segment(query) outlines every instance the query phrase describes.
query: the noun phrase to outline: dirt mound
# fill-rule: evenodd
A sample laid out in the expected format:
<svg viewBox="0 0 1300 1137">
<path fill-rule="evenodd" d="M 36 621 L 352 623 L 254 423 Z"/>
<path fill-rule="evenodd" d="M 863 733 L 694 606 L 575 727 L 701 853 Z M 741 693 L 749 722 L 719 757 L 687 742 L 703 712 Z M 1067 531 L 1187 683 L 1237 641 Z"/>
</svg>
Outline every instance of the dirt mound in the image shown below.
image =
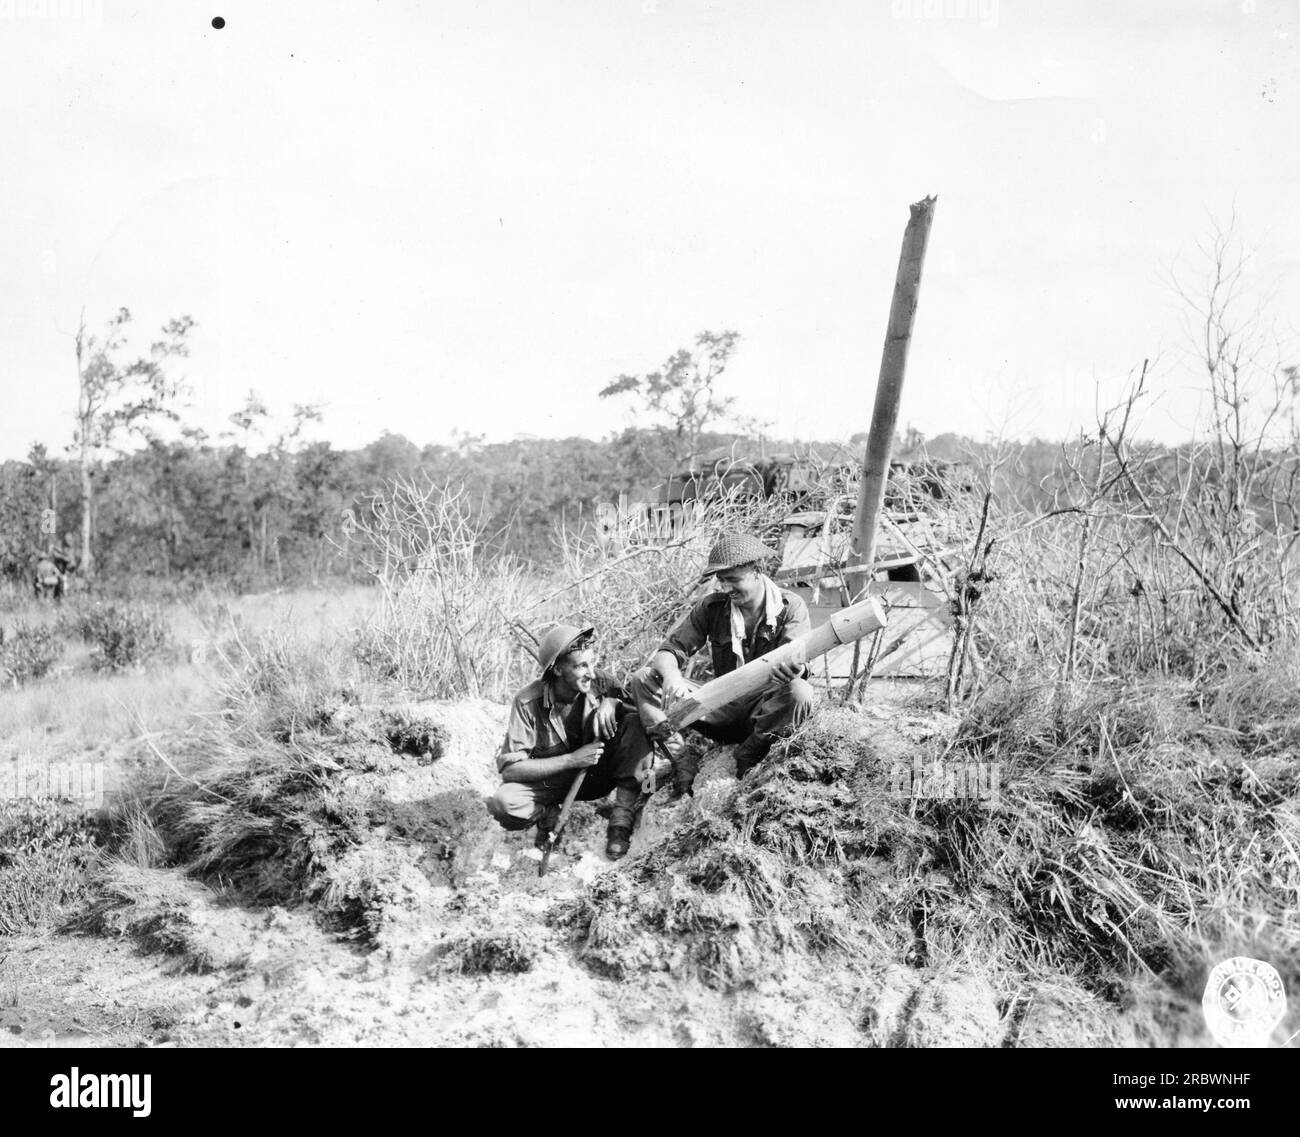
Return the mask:
<svg viewBox="0 0 1300 1137">
<path fill-rule="evenodd" d="M 190 783 L 164 797 L 158 811 L 173 854 L 193 875 L 229 881 L 243 898 L 260 903 L 292 904 L 304 899 L 320 901 L 327 914 L 375 936 L 401 912 L 426 904 L 428 887 L 458 885 L 492 859 L 497 835 L 482 800 L 496 785 L 494 757 L 507 708 L 483 700 L 459 703 L 428 702 L 374 707 L 347 705 L 316 715 L 316 727 L 277 745 L 263 738 L 257 747 L 217 747 L 196 757 L 183 772 Z"/>
<path fill-rule="evenodd" d="M 992 704 L 964 722 L 891 708 L 829 707 L 739 783 L 730 747 L 704 747 L 694 797 L 672 801 L 666 785 L 647 803 L 628 859 L 612 864 L 601 855 L 604 824 L 595 803 L 580 803 L 549 875 L 539 880 L 531 833 L 501 833 L 483 810 L 506 709 L 488 704 L 345 707 L 322 717 L 309 741 L 249 754 L 189 796 L 190 821 L 203 829 L 187 863 L 234 880 L 245 898 L 268 900 L 254 885 L 292 868 L 284 895 L 304 904 L 291 918 L 321 914 L 361 952 L 319 942 L 309 961 L 290 962 L 269 927 L 235 923 L 246 953 L 223 954 L 199 935 L 223 905 L 188 881 L 165 890 L 150 877 L 117 886 L 134 900 L 104 907 L 100 923 L 231 971 L 214 1003 L 184 1021 L 182 1042 L 441 1045 L 1047 1046 L 1199 1043 L 1193 988 L 1211 945 L 1197 941 L 1165 884 L 1196 865 L 1197 829 L 1273 802 L 1279 808 L 1254 830 L 1261 850 L 1288 839 L 1288 770 L 1258 759 L 1247 769 L 1146 734 L 1121 715 L 1097 728 L 1090 709 L 1063 709 L 1041 700 L 1014 713 Z M 1007 745 L 1019 747 L 995 797 L 923 792 L 900 775 Z M 1124 743 L 1161 757 L 1145 766 L 1124 764 L 1106 745 Z M 1147 716 L 1161 730 L 1186 731 L 1187 715 Z M 1253 878 L 1240 876 L 1234 903 L 1250 900 Z M 1079 737 L 1098 748 L 1091 756 L 1062 747 Z M 1060 723 L 1025 723 L 1028 714 L 1056 715 Z"/>
<path fill-rule="evenodd" d="M 134 937 L 151 949 L 181 957 L 185 966 L 202 973 L 242 964 L 247 958 L 252 931 L 262 923 L 254 914 L 238 908 L 222 905 L 217 895 L 204 885 L 167 870 L 142 868 L 120 863 L 110 866 L 100 884 L 98 899 L 91 907 L 85 921 L 86 928 L 102 934 Z"/>
<path fill-rule="evenodd" d="M 856 715 L 831 713 L 815 732 L 806 732 L 774 755 L 739 787 L 730 753 L 715 752 L 703 762 L 695 801 L 675 808 L 677 824 L 652 846 L 634 854 L 619 873 L 604 876 L 556 918 L 574 929 L 581 958 L 601 974 L 623 977 L 639 971 L 662 970 L 693 977 L 720 990 L 733 990 L 784 974 L 799 954 L 851 956 L 869 951 L 873 938 L 863 919 L 852 869 L 911 829 L 906 820 L 878 807 L 884 779 L 870 780 L 880 761 Z M 647 809 L 646 822 L 664 828 L 664 820 Z M 827 737 L 836 740 L 833 747 L 818 744 Z"/>
<path fill-rule="evenodd" d="M 1065 739 L 1108 737 L 1135 746 L 1164 745 L 1164 763 L 1125 769 L 1105 746 L 1080 765 L 1071 750 L 1053 763 L 1041 750 L 1054 727 L 1031 728 L 1017 711 L 1024 767 L 1006 772 L 995 796 L 918 791 L 909 774 L 965 754 L 997 720 L 975 718 L 959 732 L 955 721 L 901 715 L 888 722 L 849 708 L 828 708 L 739 785 L 725 750 L 706 755 L 693 802 L 648 807 L 644 818 L 654 840 L 637 844 L 628 862 L 552 913 L 556 924 L 570 929 L 577 956 L 597 975 L 621 980 L 661 971 L 735 996 L 797 973 L 858 978 L 855 1028 L 875 1046 L 1137 1045 L 1187 1031 L 1188 996 L 1214 947 L 1199 938 L 1170 864 L 1187 873 L 1197 837 L 1217 818 L 1244 834 L 1238 815 L 1247 794 L 1260 805 L 1289 790 L 1285 774 L 1256 759 L 1247 773 L 1207 764 L 1195 750 L 1172 752 L 1158 730 L 1187 730 L 1188 717 L 1175 708 L 1157 715 L 1144 705 L 1145 736 L 1130 714 L 1096 726 L 1093 708 L 1068 712 Z M 1292 814 L 1283 808 L 1249 831 L 1282 851 L 1290 838 Z M 1236 904 L 1277 906 L 1264 884 L 1242 876 Z M 1290 955 L 1256 936 L 1247 946 L 1289 968 Z M 1135 975 L 1159 975 L 1135 998 Z M 983 961 L 986 974 L 974 975 L 971 960 Z"/>
</svg>

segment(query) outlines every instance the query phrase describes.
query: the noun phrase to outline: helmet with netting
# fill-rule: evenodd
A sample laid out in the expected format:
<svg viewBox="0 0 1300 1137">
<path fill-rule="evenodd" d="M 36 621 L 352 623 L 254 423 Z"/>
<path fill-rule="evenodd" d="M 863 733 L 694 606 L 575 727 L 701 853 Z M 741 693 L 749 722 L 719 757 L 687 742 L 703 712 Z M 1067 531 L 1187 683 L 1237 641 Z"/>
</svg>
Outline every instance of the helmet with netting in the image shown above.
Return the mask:
<svg viewBox="0 0 1300 1137">
<path fill-rule="evenodd" d="M 714 544 L 710 550 L 707 564 L 701 575 L 705 578 L 729 569 L 753 563 L 763 564 L 776 556 L 775 552 L 757 538 L 747 534 L 724 534 Z"/>
</svg>

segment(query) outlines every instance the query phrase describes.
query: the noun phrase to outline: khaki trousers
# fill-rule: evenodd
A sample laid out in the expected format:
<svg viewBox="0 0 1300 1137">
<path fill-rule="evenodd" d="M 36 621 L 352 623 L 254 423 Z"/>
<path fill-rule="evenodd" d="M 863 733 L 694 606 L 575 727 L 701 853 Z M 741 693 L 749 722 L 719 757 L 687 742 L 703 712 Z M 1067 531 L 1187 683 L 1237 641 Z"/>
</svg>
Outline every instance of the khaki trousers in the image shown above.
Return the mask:
<svg viewBox="0 0 1300 1137">
<path fill-rule="evenodd" d="M 805 722 L 811 714 L 816 702 L 816 691 L 805 679 L 795 679 L 789 683 L 773 682 L 752 695 L 709 712 L 689 726 L 718 743 L 738 743 L 756 734 L 759 741 L 768 743 Z M 661 679 L 653 669 L 646 667 L 632 677 L 629 686 L 644 728 L 647 733 L 666 718 Z"/>
<path fill-rule="evenodd" d="M 614 809 L 609 819 L 610 825 L 632 825 L 632 811 L 640 792 L 640 768 L 651 749 L 637 716 L 630 713 L 624 717 L 614 738 L 607 743 L 601 758 L 595 766 L 589 768 L 576 800 L 597 800 L 615 791 Z M 536 823 L 548 807 L 562 803 L 578 771 L 572 771 L 535 782 L 505 782 L 485 802 L 489 813 L 507 830 L 523 830 Z"/>
</svg>

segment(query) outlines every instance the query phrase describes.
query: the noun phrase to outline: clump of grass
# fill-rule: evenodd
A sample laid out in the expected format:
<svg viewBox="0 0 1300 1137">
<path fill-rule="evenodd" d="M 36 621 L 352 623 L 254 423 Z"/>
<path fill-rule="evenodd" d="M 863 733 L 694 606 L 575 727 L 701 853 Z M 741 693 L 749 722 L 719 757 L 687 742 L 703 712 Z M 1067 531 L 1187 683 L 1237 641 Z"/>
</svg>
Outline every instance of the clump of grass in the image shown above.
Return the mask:
<svg viewBox="0 0 1300 1137">
<path fill-rule="evenodd" d="M 429 906 L 432 891 L 428 880 L 415 865 L 411 849 L 396 842 L 359 843 L 322 862 L 320 876 L 311 883 L 308 894 L 318 901 L 321 911 L 341 927 L 352 930 L 370 943 L 379 943 L 389 930 L 399 926 Z"/>
<path fill-rule="evenodd" d="M 72 805 L 49 799 L 21 799 L 0 803 L 0 934 L 8 935 L 48 930 L 59 922 L 69 910 L 89 896 L 95 867 L 99 858 L 102 833 L 97 822 Z"/>
<path fill-rule="evenodd" d="M 441 955 L 441 968 L 446 971 L 471 975 L 518 974 L 532 970 L 541 952 L 541 945 L 536 933 L 520 929 L 506 929 L 501 931 L 462 934 L 447 944 Z"/>
<path fill-rule="evenodd" d="M 1150 972 L 1182 985 L 1213 944 L 1240 937 L 1242 927 L 1262 921 L 1300 939 L 1294 915 L 1300 903 L 1300 803 L 1293 764 L 1263 761 L 1250 732 L 1219 730 L 1223 698 L 1203 700 L 1181 682 L 1100 684 L 1067 698 L 1023 704 L 1015 694 L 995 688 L 976 706 L 958 738 L 958 747 L 973 757 L 1002 765 L 1004 790 L 1002 804 L 963 829 L 950 821 L 938 830 L 936 853 L 952 866 L 960 891 L 983 898 L 984 926 L 999 925 L 1005 952 L 1024 963 L 1048 963 L 1103 985 L 1107 974 Z M 1020 707 L 1014 732 L 988 730 L 988 723 L 1004 713 L 1009 701 Z M 950 909 L 938 912 L 939 923 L 950 920 Z"/>
<path fill-rule="evenodd" d="M 169 625 L 159 610 L 147 605 L 124 601 L 98 600 L 61 615 L 60 627 L 91 645 L 91 666 L 96 671 L 119 671 L 139 666 L 159 655 L 171 641 Z"/>
<path fill-rule="evenodd" d="M 167 784 L 141 788 L 171 860 L 202 879 L 220 880 L 244 900 L 259 904 L 313 901 L 329 919 L 377 940 L 397 918 L 426 903 L 430 879 L 462 881 L 488 851 L 477 838 L 493 824 L 482 807 L 482 780 L 491 764 L 486 748 L 480 756 L 472 728 L 458 735 L 454 708 L 445 721 L 386 706 L 344 646 L 312 645 L 269 634 L 241 643 L 242 657 L 227 656 L 232 669 L 224 685 L 225 714 L 209 723 L 198 743 L 175 763 Z M 446 749 L 453 739 L 484 767 Z M 418 783 L 429 788 L 417 801 L 408 799 Z M 397 775 L 397 797 L 389 797 L 389 775 Z"/>
<path fill-rule="evenodd" d="M 45 625 L 18 624 L 7 637 L 0 627 L 0 680 L 17 687 L 45 676 L 58 660 L 63 649 L 51 628 Z"/>
<path fill-rule="evenodd" d="M 189 944 L 188 930 L 193 926 L 193 913 L 198 886 L 178 875 L 120 862 L 108 865 L 99 883 L 96 899 L 86 914 L 85 928 L 103 934 L 137 936 L 147 947 L 169 954 L 184 954 Z"/>
<path fill-rule="evenodd" d="M 705 816 L 681 828 L 618 873 L 605 874 L 592 885 L 588 893 L 556 911 L 556 922 L 575 931 L 583 960 L 600 973 L 622 978 L 641 970 L 665 970 L 691 975 L 719 990 L 733 990 L 782 974 L 790 952 L 799 949 L 817 952 L 858 942 L 843 912 L 844 898 L 826 888 L 818 876 L 791 865 L 785 858 L 742 838 L 733 818 Z"/>
<path fill-rule="evenodd" d="M 150 949 L 179 957 L 185 969 L 203 973 L 245 962 L 256 918 L 235 908 L 221 905 L 222 897 L 201 884 L 174 872 L 129 864 L 119 859 L 108 863 L 97 880 L 95 896 L 77 925 L 100 935 L 132 936 Z"/>
<path fill-rule="evenodd" d="M 130 802 L 116 811 L 113 821 L 113 850 L 116 857 L 126 864 L 139 869 L 153 869 L 165 865 L 169 858 L 166 842 L 159 830 L 156 821 L 145 804 L 139 800 Z"/>
<path fill-rule="evenodd" d="M 222 716 L 208 720 L 200 736 L 154 784 L 138 787 L 171 860 L 202 877 L 220 877 L 247 899 L 275 904 L 300 898 L 318 863 L 353 845 L 366 821 L 340 789 L 341 772 L 366 768 L 366 750 L 328 745 L 340 742 L 340 733 L 330 727 L 331 712 L 357 701 L 345 653 L 267 633 L 248 642 L 237 640 L 239 654 L 226 656 L 228 671 L 221 686 Z"/>
</svg>

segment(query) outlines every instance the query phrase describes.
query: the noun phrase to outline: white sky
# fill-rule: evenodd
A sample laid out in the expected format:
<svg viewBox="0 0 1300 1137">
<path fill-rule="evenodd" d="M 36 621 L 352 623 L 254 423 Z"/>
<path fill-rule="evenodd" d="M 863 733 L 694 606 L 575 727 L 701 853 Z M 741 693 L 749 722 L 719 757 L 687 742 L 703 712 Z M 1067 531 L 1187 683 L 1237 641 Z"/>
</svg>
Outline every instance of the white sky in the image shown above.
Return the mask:
<svg viewBox="0 0 1300 1137">
<path fill-rule="evenodd" d="M 1234 207 L 1244 236 L 1260 248 L 1251 283 L 1277 290 L 1277 312 L 1294 323 L 1300 291 L 1300 8 L 1292 1 L 1027 3 L 1020 0 L 695 0 L 574 0 L 288 3 L 166 0 L 0 0 L 0 457 L 20 457 L 34 440 L 59 449 L 71 439 L 76 374 L 69 335 L 83 306 L 93 328 L 127 305 L 145 335 L 182 312 L 199 322 L 186 372 L 194 392 L 189 418 L 215 433 L 252 387 L 282 416 L 296 401 L 328 404 L 319 436 L 353 447 L 390 428 L 421 444 L 467 433 L 604 436 L 629 421 L 626 407 L 594 396 L 618 372 L 651 370 L 703 328 L 742 333 L 726 389 L 781 436 L 835 438 L 866 429 L 907 203 L 939 194 L 901 418 L 926 432 L 1061 436 L 1091 419 L 1098 383 L 1106 395 L 1146 356 L 1162 353 L 1163 402 L 1146 420 L 1147 434 L 1175 437 L 1190 424 L 1176 303 L 1163 279 L 1170 265 Z"/>
</svg>

